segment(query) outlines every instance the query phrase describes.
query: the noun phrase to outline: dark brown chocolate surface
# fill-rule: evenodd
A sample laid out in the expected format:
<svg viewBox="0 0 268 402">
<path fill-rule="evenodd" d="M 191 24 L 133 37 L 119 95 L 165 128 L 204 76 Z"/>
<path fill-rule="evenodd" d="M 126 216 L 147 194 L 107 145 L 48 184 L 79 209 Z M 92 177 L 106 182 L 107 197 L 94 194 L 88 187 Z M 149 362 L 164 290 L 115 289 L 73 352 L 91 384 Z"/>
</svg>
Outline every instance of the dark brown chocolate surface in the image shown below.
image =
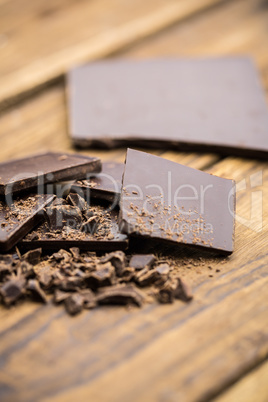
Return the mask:
<svg viewBox="0 0 268 402">
<path fill-rule="evenodd" d="M 33 249 L 39 247 L 46 249 L 55 249 L 77 247 L 84 250 L 100 251 L 119 250 L 125 250 L 128 246 L 128 239 L 126 235 L 120 233 L 117 221 L 118 219 L 118 213 L 115 209 L 111 211 L 102 206 L 89 206 L 86 202 L 82 210 L 77 206 L 67 204 L 72 202 L 75 198 L 70 194 L 66 201 L 58 197 L 50 207 L 46 209 L 46 222 L 42 224 L 26 236 L 20 243 L 20 247 L 27 249 Z"/>
<path fill-rule="evenodd" d="M 123 145 L 134 146 L 165 147 L 196 151 L 214 151 L 224 154 L 248 155 L 267 158 L 268 150 L 268 110 L 264 94 L 256 69 L 247 57 L 229 57 L 227 58 L 199 59 L 173 59 L 134 61 L 109 61 L 97 62 L 74 69 L 69 74 L 69 122 L 71 136 L 74 144 L 80 147 L 103 147 L 110 148 Z"/>
<path fill-rule="evenodd" d="M 52 195 L 34 195 L 20 198 L 15 198 L 12 203 L 8 205 L 2 201 L 0 201 L 0 251 L 4 252 L 10 249 L 30 231 L 44 218 L 43 208 L 53 200 L 54 196 Z"/>
<path fill-rule="evenodd" d="M 122 231 L 127 234 L 166 241 L 176 244 L 184 244 L 206 248 L 228 254 L 233 251 L 234 222 L 235 202 L 234 185 L 233 181 L 214 176 L 167 160 L 150 154 L 129 149 L 128 148 L 120 204 L 120 217 L 119 224 Z"/>
<path fill-rule="evenodd" d="M 0 195 L 22 191 L 26 189 L 49 183 L 53 183 L 70 180 L 87 178 L 87 174 L 101 171 L 101 163 L 98 157 L 89 157 L 76 154 L 70 154 L 49 152 L 47 153 L 28 157 L 28 158 L 19 159 L 6 162 L 0 164 Z"/>
<path fill-rule="evenodd" d="M 71 190 L 77 192 L 78 194 L 82 192 L 83 195 L 89 203 L 90 197 L 94 198 L 108 201 L 114 204 L 118 204 L 119 202 L 121 190 L 123 172 L 124 170 L 124 164 L 115 162 L 103 162 L 102 165 L 102 169 L 101 173 L 97 174 L 93 174 L 88 180 L 79 181 L 73 184 Z"/>
</svg>

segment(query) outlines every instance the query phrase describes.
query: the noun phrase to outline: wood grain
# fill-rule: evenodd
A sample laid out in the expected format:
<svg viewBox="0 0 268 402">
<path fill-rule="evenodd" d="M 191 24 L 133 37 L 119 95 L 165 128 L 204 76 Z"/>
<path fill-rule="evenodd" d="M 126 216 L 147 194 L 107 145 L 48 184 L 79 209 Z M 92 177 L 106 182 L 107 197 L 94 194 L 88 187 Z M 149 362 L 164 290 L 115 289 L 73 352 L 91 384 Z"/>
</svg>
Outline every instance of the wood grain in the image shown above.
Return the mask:
<svg viewBox="0 0 268 402">
<path fill-rule="evenodd" d="M 32 2 L 25 0 L 16 0 L 0 4 L 0 25 L 1 29 L 0 44 L 0 57 L 1 61 L 0 70 L 0 102 L 31 90 L 35 87 L 62 75 L 73 65 L 105 56 L 135 41 L 139 40 L 191 15 L 221 2 L 223 0 L 137 0 L 133 1 L 123 0 L 81 0 L 77 1 L 59 0 L 50 4 L 43 0 L 36 0 Z"/>
<path fill-rule="evenodd" d="M 185 273 L 185 266 L 178 260 L 178 271 L 191 279 L 194 285 L 195 299 L 189 306 L 179 302 L 169 306 L 149 305 L 141 310 L 99 309 L 70 320 L 62 310 L 51 306 L 41 307 L 15 324 L 8 325 L 0 335 L 0 368 L 4 368 L 3 385 L 6 401 L 19 398 L 23 401 L 35 400 L 41 394 L 43 400 L 70 401 L 76 398 L 81 400 L 122 401 L 127 399 L 131 401 L 179 400 L 190 401 L 204 400 L 215 395 L 268 356 L 268 304 L 266 295 L 268 280 L 266 242 L 266 235 L 268 228 L 268 209 L 266 204 L 263 213 L 263 230 L 259 233 L 238 223 L 236 233 L 236 243 L 234 255 L 224 260 L 207 260 L 212 270 L 205 266 L 194 268 Z M 238 182 L 255 174 L 261 170 L 263 174 L 263 197 L 267 198 L 268 165 L 257 161 L 228 158 L 213 166 L 213 173 L 226 177 L 234 177 Z M 249 191 L 245 190 L 236 194 L 239 214 L 247 211 Z M 22 367 L 17 361 L 27 362 Z M 25 306 L 20 307 L 22 313 Z"/>
<path fill-rule="evenodd" d="M 209 56 L 247 54 L 254 58 L 262 74 L 263 82 L 268 84 L 267 76 L 268 72 L 268 27 L 267 23 L 268 13 L 267 1 L 253 0 L 238 0 L 222 4 L 187 21 L 177 24 L 163 32 L 136 45 L 130 47 L 122 53 L 123 55 L 137 58 L 148 57 L 148 51 L 151 57 L 162 55 L 187 57 L 196 56 L 202 57 Z M 115 56 L 121 56 L 120 51 Z"/>
<path fill-rule="evenodd" d="M 266 361 L 265 363 L 259 366 L 251 372 L 236 384 L 215 400 L 215 402 L 250 402 L 254 401 L 263 402 L 267 402 L 268 390 L 268 385 L 267 381 L 268 375 L 268 362 Z"/>
<path fill-rule="evenodd" d="M 0 402 L 27 401 L 116 401 L 202 402 L 222 393 L 220 401 L 266 401 L 267 362 L 261 365 L 268 356 L 268 305 L 267 296 L 268 274 L 267 236 L 268 232 L 268 163 L 231 157 L 220 160 L 219 156 L 157 151 L 163 157 L 237 181 L 237 218 L 234 254 L 226 259 L 207 257 L 188 268 L 189 254 L 177 251 L 177 272 L 193 285 L 195 299 L 188 305 L 178 302 L 170 306 L 148 305 L 141 309 L 104 308 L 82 313 L 79 317 L 69 318 L 61 307 L 28 303 L 7 310 L 0 306 Z M 4 74 L 1 79 L 0 100 L 32 89 L 55 76 L 61 75 L 69 62 L 104 55 L 154 32 L 176 21 L 180 23 L 121 52 L 115 52 L 117 56 L 133 57 L 210 55 L 248 53 L 255 58 L 268 90 L 267 24 L 268 2 L 263 0 L 238 0 L 229 2 L 165 1 L 132 2 L 120 1 L 46 0 L 31 2 L 24 0 L 9 1 L 0 0 L 0 25 L 4 33 L 0 38 L 1 53 L 5 48 Z M 0 115 L 0 161 L 46 149 L 73 151 L 68 135 L 64 83 L 58 83 L 17 103 Z M 105 160 L 111 159 L 124 161 L 125 149 L 93 152 Z M 80 27 L 72 38 L 69 16 L 73 16 L 73 26 L 79 22 Z M 32 38 L 30 47 L 23 47 L 37 32 L 45 49 L 40 49 L 39 42 Z M 219 4 L 201 14 L 196 11 L 211 4 Z M 92 27 L 87 27 L 85 21 L 90 16 L 95 21 Z M 15 45 L 8 50 L 7 41 L 13 36 Z M 188 13 L 192 4 L 192 18 L 184 20 Z M 53 44 L 55 37 L 62 38 Z M 58 64 L 61 57 L 65 64 Z"/>
</svg>

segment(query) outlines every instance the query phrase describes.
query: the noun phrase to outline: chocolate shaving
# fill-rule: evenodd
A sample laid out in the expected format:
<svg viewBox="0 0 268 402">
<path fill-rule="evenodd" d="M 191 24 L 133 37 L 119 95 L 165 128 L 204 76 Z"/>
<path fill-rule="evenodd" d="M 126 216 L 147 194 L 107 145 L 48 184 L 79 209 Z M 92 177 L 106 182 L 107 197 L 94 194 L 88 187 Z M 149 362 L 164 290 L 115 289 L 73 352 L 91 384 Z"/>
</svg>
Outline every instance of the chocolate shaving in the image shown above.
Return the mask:
<svg viewBox="0 0 268 402">
<path fill-rule="evenodd" d="M 121 305 L 134 304 L 141 307 L 144 301 L 144 297 L 142 293 L 136 289 L 134 285 L 126 285 L 122 286 L 114 287 L 110 288 L 106 288 L 99 292 L 96 299 L 99 304 L 116 304 Z"/>
</svg>

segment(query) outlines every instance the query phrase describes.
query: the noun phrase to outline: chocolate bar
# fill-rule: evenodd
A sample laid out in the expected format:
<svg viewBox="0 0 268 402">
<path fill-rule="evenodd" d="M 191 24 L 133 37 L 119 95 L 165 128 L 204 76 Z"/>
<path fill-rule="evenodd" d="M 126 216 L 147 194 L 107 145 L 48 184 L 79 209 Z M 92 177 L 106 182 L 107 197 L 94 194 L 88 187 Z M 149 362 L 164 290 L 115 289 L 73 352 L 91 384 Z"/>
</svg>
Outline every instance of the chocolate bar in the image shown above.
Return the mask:
<svg viewBox="0 0 268 402">
<path fill-rule="evenodd" d="M 120 195 L 121 191 L 122 179 L 124 168 L 124 164 L 116 162 L 103 162 L 102 165 L 102 169 L 101 173 L 97 174 L 93 174 L 90 178 L 86 180 L 82 180 L 77 182 L 72 185 L 71 190 L 83 195 L 85 199 L 89 202 L 90 198 L 93 198 L 110 202 L 115 205 L 119 203 Z"/>
<path fill-rule="evenodd" d="M 16 198 L 7 204 L 0 200 L 0 251 L 5 252 L 10 249 L 29 232 L 44 218 L 43 209 L 45 206 L 52 202 L 54 195 L 31 195 L 31 196 Z"/>
<path fill-rule="evenodd" d="M 68 75 L 69 89 L 69 129 L 73 143 L 78 147 L 100 147 L 111 148 L 119 146 L 138 146 L 160 148 L 168 148 L 189 151 L 242 155 L 268 159 L 268 110 L 264 92 L 256 69 L 251 60 L 245 57 L 207 58 L 207 59 L 169 59 L 134 61 L 124 60 L 95 62 L 72 70 Z"/>
<path fill-rule="evenodd" d="M 99 158 L 95 157 L 89 157 L 76 154 L 70 154 L 49 152 L 42 154 L 36 155 L 26 158 L 9 161 L 0 164 L 0 195 L 14 193 L 50 183 L 55 183 L 63 181 L 86 178 L 88 174 L 94 172 L 96 173 L 101 171 L 101 163 Z"/>
</svg>

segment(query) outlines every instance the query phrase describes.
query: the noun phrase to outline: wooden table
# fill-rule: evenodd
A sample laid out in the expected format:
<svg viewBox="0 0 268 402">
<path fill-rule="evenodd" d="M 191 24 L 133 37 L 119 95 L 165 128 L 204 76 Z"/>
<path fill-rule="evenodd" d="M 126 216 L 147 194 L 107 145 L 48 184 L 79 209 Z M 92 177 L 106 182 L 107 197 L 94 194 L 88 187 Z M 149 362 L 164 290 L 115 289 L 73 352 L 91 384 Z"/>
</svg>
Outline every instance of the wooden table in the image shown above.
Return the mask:
<svg viewBox="0 0 268 402">
<path fill-rule="evenodd" d="M 182 256 L 177 270 L 193 284 L 195 299 L 188 306 L 179 301 L 169 306 L 153 304 L 140 309 L 104 308 L 86 312 L 74 318 L 69 317 L 61 307 L 25 303 L 9 310 L 0 306 L 0 401 L 7 401 L 147 401 L 171 402 L 184 401 L 203 401 L 215 398 L 219 402 L 231 401 L 256 402 L 268 400 L 268 289 L 268 257 L 267 253 L 268 215 L 268 173 L 267 162 L 231 157 L 221 158 L 217 155 L 157 151 L 163 157 L 225 177 L 235 179 L 240 185 L 237 195 L 237 221 L 234 254 L 230 257 L 185 269 Z M 170 55 L 183 56 L 250 54 L 255 60 L 261 73 L 264 86 L 268 89 L 268 2 L 264 0 L 131 0 L 0 0 L 0 160 L 5 160 L 44 150 L 72 150 L 67 130 L 64 73 L 72 65 L 102 57 L 133 57 L 138 58 Z M 123 161 L 125 150 L 115 150 L 108 152 L 96 152 L 103 160 L 111 159 Z"/>
</svg>

